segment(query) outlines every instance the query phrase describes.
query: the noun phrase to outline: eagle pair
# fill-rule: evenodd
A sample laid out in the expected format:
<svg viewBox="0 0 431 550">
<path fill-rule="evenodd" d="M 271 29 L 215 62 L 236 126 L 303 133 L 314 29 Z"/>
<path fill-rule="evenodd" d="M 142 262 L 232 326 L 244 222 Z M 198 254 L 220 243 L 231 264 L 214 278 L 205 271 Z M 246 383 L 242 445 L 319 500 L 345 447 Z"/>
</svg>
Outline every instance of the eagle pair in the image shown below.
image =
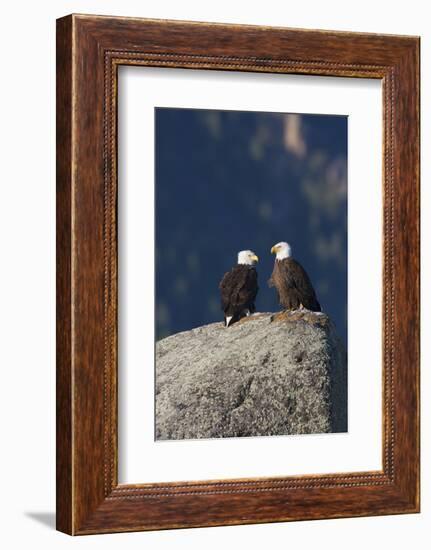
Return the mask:
<svg viewBox="0 0 431 550">
<path fill-rule="evenodd" d="M 292 251 L 289 243 L 281 242 L 272 247 L 271 252 L 276 254 L 273 272 L 268 282 L 270 287 L 275 287 L 278 294 L 279 301 L 284 310 L 307 309 L 311 311 L 321 312 L 321 308 L 310 280 L 306 272 L 299 262 L 292 258 Z M 225 326 L 228 327 L 242 318 L 255 312 L 255 301 L 258 291 L 257 273 L 255 266 L 258 261 L 257 255 L 251 249 L 238 252 L 238 264 L 224 275 L 219 286 L 221 294 L 221 304 L 224 315 Z"/>
</svg>

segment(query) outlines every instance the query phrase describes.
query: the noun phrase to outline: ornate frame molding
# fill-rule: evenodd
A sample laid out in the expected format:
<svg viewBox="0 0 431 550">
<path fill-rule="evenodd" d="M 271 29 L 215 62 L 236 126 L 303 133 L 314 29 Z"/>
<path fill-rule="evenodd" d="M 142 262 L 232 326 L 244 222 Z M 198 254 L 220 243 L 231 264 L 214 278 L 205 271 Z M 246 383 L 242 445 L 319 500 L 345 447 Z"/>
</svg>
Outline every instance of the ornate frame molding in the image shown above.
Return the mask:
<svg viewBox="0 0 431 550">
<path fill-rule="evenodd" d="M 419 43 L 418 38 L 315 31 L 84 16 L 71 16 L 58 20 L 58 139 L 57 143 L 58 237 L 58 321 L 57 528 L 72 534 L 132 530 L 414 512 L 419 510 L 419 338 L 419 113 Z M 119 485 L 117 474 L 117 251 L 116 228 L 117 166 L 117 77 L 119 65 L 131 65 L 354 77 L 382 79 L 383 85 L 384 119 L 384 192 L 383 339 L 383 471 L 371 472 L 199 482 Z M 229 39 L 227 46 L 217 47 L 220 38 Z M 401 305 L 404 316 L 396 316 Z"/>
</svg>

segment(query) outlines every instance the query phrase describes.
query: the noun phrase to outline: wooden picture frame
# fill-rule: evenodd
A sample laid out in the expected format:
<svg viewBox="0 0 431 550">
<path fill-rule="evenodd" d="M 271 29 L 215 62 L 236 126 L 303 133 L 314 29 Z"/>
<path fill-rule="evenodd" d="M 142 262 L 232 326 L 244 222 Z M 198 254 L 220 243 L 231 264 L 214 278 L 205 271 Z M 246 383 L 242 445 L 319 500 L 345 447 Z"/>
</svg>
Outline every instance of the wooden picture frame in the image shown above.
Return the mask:
<svg viewBox="0 0 431 550">
<path fill-rule="evenodd" d="M 57 20 L 57 529 L 69 534 L 82 534 L 405 513 L 419 512 L 419 38 L 413 37 L 108 17 L 72 15 Z M 383 469 L 378 471 L 252 479 L 216 480 L 201 482 L 119 485 L 117 474 L 117 266 L 116 218 L 117 176 L 117 67 L 127 65 L 334 76 L 381 79 L 383 86 L 384 139 L 383 180 L 384 205 L 383 266 Z"/>
</svg>

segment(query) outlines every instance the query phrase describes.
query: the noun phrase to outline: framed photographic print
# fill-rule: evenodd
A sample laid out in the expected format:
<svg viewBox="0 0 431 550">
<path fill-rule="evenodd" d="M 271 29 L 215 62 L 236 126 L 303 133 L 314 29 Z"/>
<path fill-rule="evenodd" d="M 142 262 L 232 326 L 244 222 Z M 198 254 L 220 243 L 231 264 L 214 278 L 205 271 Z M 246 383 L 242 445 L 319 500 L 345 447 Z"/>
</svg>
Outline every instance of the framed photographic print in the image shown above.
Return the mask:
<svg viewBox="0 0 431 550">
<path fill-rule="evenodd" d="M 57 20 L 57 529 L 70 534 L 82 534 L 419 512 L 419 38 L 413 37 L 78 15 Z"/>
</svg>

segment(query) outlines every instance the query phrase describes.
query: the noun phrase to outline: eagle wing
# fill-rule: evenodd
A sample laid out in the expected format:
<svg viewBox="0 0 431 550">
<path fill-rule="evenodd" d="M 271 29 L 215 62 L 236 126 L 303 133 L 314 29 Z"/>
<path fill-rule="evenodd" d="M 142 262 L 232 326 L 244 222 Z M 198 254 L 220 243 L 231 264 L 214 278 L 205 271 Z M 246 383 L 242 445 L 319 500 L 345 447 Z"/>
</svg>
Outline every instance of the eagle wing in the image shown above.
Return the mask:
<svg viewBox="0 0 431 550">
<path fill-rule="evenodd" d="M 302 265 L 292 258 L 290 258 L 285 270 L 285 283 L 288 288 L 296 290 L 299 298 L 304 307 L 312 311 L 321 311 L 321 307 L 318 301 L 313 287 L 309 277 Z"/>
<path fill-rule="evenodd" d="M 245 266 L 236 266 L 229 272 L 225 273 L 219 285 L 221 293 L 221 305 L 223 311 L 233 315 L 241 313 L 243 309 L 249 308 L 254 310 L 254 302 L 258 292 L 257 275 L 256 270 Z"/>
<path fill-rule="evenodd" d="M 239 291 L 238 296 L 239 302 L 244 302 L 249 309 L 254 311 L 254 302 L 258 293 L 257 272 L 255 269 L 247 269 L 247 275 L 243 285 Z"/>
</svg>

